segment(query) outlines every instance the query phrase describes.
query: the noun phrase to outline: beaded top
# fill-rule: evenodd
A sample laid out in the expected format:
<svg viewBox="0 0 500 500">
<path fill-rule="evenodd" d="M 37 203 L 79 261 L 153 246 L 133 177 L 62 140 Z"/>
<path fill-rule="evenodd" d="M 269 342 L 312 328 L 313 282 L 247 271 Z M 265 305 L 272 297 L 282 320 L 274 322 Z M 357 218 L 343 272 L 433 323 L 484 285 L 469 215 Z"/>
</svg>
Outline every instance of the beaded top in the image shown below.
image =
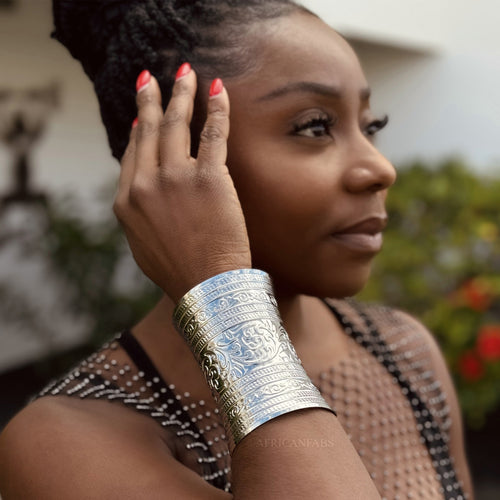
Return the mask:
<svg viewBox="0 0 500 500">
<path fill-rule="evenodd" d="M 462 483 L 456 475 L 448 447 L 451 418 L 446 396 L 432 369 L 428 344 L 421 331 L 402 314 L 387 308 L 371 306 L 362 308 L 358 303 L 350 301 L 332 301 L 327 303 L 339 320 L 349 338 L 349 355 L 328 370 L 309 375 L 327 402 L 336 413 L 383 499 L 464 500 L 469 496 L 462 491 Z M 126 331 L 119 334 L 62 378 L 49 384 L 37 397 L 48 395 L 63 395 L 85 399 L 103 399 L 127 406 L 153 419 L 173 435 L 181 450 L 180 460 L 211 484 L 226 491 L 231 491 L 231 460 L 221 415 L 209 402 L 193 399 L 189 393 L 178 393 L 175 386 L 163 380 L 145 352 L 130 332 Z"/>
</svg>

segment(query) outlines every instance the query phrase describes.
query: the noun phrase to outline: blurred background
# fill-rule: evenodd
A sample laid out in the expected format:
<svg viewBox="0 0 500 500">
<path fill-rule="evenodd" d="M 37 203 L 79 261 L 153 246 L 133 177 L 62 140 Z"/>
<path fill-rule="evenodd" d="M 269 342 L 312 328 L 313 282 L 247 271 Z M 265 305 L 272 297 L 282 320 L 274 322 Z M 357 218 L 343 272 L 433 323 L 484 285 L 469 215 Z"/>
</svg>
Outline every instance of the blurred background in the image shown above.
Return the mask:
<svg viewBox="0 0 500 500">
<path fill-rule="evenodd" d="M 414 313 L 435 333 L 452 372 L 464 414 L 468 450 L 478 500 L 500 499 L 500 429 L 500 111 L 500 5 L 497 0 L 351 0 L 347 1 L 313 0 L 302 2 L 347 37 L 359 54 L 373 90 L 372 105 L 376 113 L 390 115 L 390 126 L 379 136 L 378 145 L 397 167 L 400 176 L 388 200 L 390 219 L 384 251 L 377 259 L 373 277 L 361 298 L 381 301 Z M 159 293 L 137 270 L 112 215 L 111 206 L 119 167 L 110 154 L 92 87 L 80 67 L 59 44 L 48 37 L 52 28 L 50 0 L 0 0 L 0 429 L 19 408 L 51 378 L 59 374 L 115 332 L 130 325 L 150 307 Z"/>
</svg>

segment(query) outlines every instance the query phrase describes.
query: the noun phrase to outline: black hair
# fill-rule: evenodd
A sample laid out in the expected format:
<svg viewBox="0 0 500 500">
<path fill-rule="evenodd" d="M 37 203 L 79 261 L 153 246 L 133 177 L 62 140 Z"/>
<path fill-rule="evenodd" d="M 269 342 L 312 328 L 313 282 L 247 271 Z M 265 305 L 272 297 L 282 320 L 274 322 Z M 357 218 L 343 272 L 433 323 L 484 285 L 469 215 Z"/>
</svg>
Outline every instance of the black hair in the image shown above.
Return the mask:
<svg viewBox="0 0 500 500">
<path fill-rule="evenodd" d="M 131 123 L 136 114 L 135 97 L 135 80 L 142 69 L 148 69 L 159 81 L 164 105 L 169 101 L 176 70 L 183 62 L 189 61 L 201 79 L 226 78 L 241 75 L 253 68 L 257 60 L 247 37 L 251 29 L 259 22 L 284 16 L 298 10 L 310 12 L 291 0 L 68 0 L 54 0 L 54 12 L 55 30 L 52 36 L 65 45 L 76 59 L 80 60 L 85 71 L 93 82 L 113 156 L 120 159 L 127 145 Z"/>
</svg>

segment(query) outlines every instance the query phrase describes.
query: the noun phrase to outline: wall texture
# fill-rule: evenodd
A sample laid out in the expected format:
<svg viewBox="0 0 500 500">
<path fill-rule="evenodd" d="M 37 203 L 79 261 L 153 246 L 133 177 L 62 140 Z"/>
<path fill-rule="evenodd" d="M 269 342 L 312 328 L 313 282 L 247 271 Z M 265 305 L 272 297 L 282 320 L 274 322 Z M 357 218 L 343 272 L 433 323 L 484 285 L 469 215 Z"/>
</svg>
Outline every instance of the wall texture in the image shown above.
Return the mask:
<svg viewBox="0 0 500 500">
<path fill-rule="evenodd" d="M 420 0 L 408 2 L 393 0 L 334 2 L 326 0 L 307 0 L 303 3 L 314 10 L 354 42 L 374 92 L 373 107 L 390 115 L 392 125 L 380 136 L 379 147 L 397 166 L 415 158 L 433 161 L 449 156 L 461 156 L 474 167 L 483 171 L 500 171 L 500 122 L 498 118 L 500 110 L 500 37 L 497 22 L 500 17 L 500 4 L 495 0 Z"/>
</svg>

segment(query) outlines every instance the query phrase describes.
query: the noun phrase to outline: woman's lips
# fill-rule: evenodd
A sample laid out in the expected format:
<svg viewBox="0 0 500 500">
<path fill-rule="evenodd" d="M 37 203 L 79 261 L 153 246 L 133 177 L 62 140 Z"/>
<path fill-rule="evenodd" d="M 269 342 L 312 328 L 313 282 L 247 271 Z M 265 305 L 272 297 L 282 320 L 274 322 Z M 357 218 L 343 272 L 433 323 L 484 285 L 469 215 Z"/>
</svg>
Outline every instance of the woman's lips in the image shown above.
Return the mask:
<svg viewBox="0 0 500 500">
<path fill-rule="evenodd" d="M 337 233 L 332 235 L 335 241 L 342 244 L 351 249 L 356 251 L 368 253 L 376 253 L 380 251 L 382 247 L 383 239 L 382 233 L 381 232 L 375 234 L 357 233 Z"/>
<path fill-rule="evenodd" d="M 355 251 L 369 253 L 376 253 L 381 250 L 383 242 L 382 232 L 387 224 L 387 217 L 373 216 L 347 226 L 342 229 L 337 231 L 331 235 L 335 241 Z"/>
</svg>

